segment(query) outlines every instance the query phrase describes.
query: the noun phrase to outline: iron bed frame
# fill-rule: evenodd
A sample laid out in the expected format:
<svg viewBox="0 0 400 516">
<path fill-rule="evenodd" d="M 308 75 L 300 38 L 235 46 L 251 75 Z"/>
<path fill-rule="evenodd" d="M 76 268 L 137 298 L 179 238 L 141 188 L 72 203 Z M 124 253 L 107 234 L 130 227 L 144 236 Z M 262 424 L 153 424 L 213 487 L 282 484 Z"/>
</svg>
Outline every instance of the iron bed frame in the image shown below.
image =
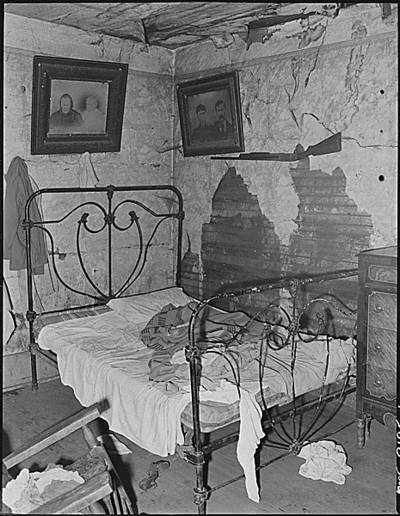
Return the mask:
<svg viewBox="0 0 400 516">
<path fill-rule="evenodd" d="M 294 341 L 300 330 L 300 318 L 313 303 L 320 302 L 336 309 L 346 315 L 355 314 L 357 310 L 352 310 L 337 298 L 318 296 L 310 300 L 299 312 L 296 305 L 297 298 L 300 288 L 308 284 L 340 279 L 358 275 L 358 268 L 351 268 L 317 274 L 305 274 L 268 280 L 256 286 L 228 291 L 217 294 L 199 302 L 191 316 L 189 324 L 189 343 L 185 350 L 185 355 L 190 367 L 191 397 L 192 401 L 193 429 L 192 445 L 181 452 L 182 457 L 196 467 L 196 486 L 194 490 L 194 502 L 198 507 L 198 514 L 206 514 L 206 503 L 212 492 L 244 477 L 244 474 L 230 480 L 212 488 L 205 485 L 205 468 L 207 464 L 205 457 L 214 451 L 238 440 L 240 434 L 237 430 L 208 444 L 202 444 L 202 435 L 200 421 L 200 398 L 199 394 L 201 371 L 201 361 L 204 348 L 199 348 L 196 343 L 195 327 L 197 318 L 204 307 L 219 299 L 259 293 L 276 289 L 287 288 L 293 301 L 287 340 L 294 346 Z M 349 385 L 349 378 L 348 373 L 343 383 L 337 390 L 322 395 L 322 389 L 318 398 L 298 407 L 294 391 L 292 402 L 283 407 L 283 411 L 271 418 L 265 405 L 262 423 L 264 429 L 274 429 L 276 425 L 292 417 L 293 425 L 293 432 L 292 441 L 288 444 L 286 452 L 275 458 L 260 465 L 255 469 L 259 470 L 282 458 L 291 453 L 298 454 L 317 419 L 318 411 L 328 402 L 339 399 L 343 401 L 344 397 L 356 390 L 355 385 Z M 317 409 L 311 424 L 302 435 L 296 435 L 295 417 L 313 409 Z M 318 325 L 318 331 L 313 337 L 324 334 L 328 329 L 329 310 L 325 307 L 322 311 L 317 313 Z M 264 336 L 267 340 L 274 331 L 271 323 L 265 322 Z M 352 420 L 345 427 L 356 421 Z"/>
<path fill-rule="evenodd" d="M 175 269 L 175 286 L 181 286 L 182 242 L 184 213 L 182 196 L 178 188 L 168 185 L 132 186 L 127 187 L 110 185 L 105 187 L 73 188 L 47 188 L 38 190 L 27 200 L 25 208 L 25 219 L 22 224 L 26 232 L 28 309 L 26 313 L 29 329 L 29 349 L 31 356 L 32 389 L 38 389 L 38 380 L 36 358 L 40 357 L 53 365 L 57 365 L 56 354 L 40 349 L 36 342 L 35 333 L 35 321 L 38 315 L 61 313 L 69 309 L 36 312 L 34 308 L 34 265 L 32 261 L 32 228 L 39 228 L 49 236 L 51 248 L 49 253 L 54 271 L 59 281 L 69 290 L 92 299 L 94 304 L 78 307 L 83 308 L 104 305 L 113 298 L 122 297 L 138 278 L 144 269 L 149 251 L 156 233 L 163 221 L 171 219 L 177 221 L 177 229 L 172 239 L 176 242 L 174 263 Z M 238 431 L 211 443 L 203 445 L 200 425 L 199 392 L 202 354 L 204 350 L 197 347 L 194 327 L 201 311 L 205 306 L 219 299 L 255 294 L 276 289 L 288 288 L 293 301 L 292 319 L 289 328 L 289 338 L 293 342 L 299 331 L 297 297 L 300 288 L 310 283 L 316 283 L 344 278 L 357 275 L 359 269 L 353 268 L 315 275 L 309 274 L 287 276 L 259 282 L 256 286 L 234 289 L 220 293 L 199 302 L 190 318 L 188 333 L 188 344 L 184 350 L 189 369 L 192 405 L 193 431 L 192 450 L 184 452 L 182 457 L 196 467 L 196 486 L 194 490 L 194 500 L 200 514 L 205 513 L 206 502 L 213 491 L 227 484 L 240 479 L 243 475 L 215 488 L 206 487 L 204 480 L 205 456 L 215 450 L 238 440 Z M 86 205 L 93 205 L 100 209 L 104 219 L 102 227 L 98 230 L 91 229 L 88 223 L 89 214 L 85 211 L 77 222 L 76 240 L 77 254 L 81 269 L 87 282 L 92 287 L 92 292 L 77 289 L 66 283 L 58 272 L 55 257 L 54 241 L 48 227 L 61 222 Z M 63 217 L 56 220 L 30 220 L 30 206 L 40 195 L 81 194 L 106 195 L 106 206 L 93 201 L 78 204 Z M 112 230 L 123 232 L 133 227 L 137 230 L 139 244 L 138 257 L 131 273 L 123 285 L 118 289 L 113 289 L 113 263 Z M 107 259 L 108 263 L 106 283 L 108 289 L 101 290 L 86 269 L 82 252 L 79 243 L 84 231 L 91 233 L 107 232 Z M 281 414 L 263 420 L 263 429 L 272 428 L 279 423 L 302 413 L 321 406 L 329 401 L 342 398 L 355 390 L 355 386 L 349 385 L 347 379 L 339 390 L 320 397 L 319 399 L 298 407 L 294 396 L 291 406 Z M 154 192 L 156 191 L 167 192 L 175 197 L 176 207 L 165 213 L 158 213 L 136 199 L 125 199 L 117 204 L 113 205 L 114 195 L 118 192 Z M 146 242 L 143 238 L 143 234 L 139 218 L 135 210 L 129 211 L 130 222 L 124 227 L 116 223 L 116 211 L 124 203 L 130 203 L 160 220 Z M 304 439 L 298 438 L 290 444 L 286 453 L 256 468 L 260 469 L 291 453 L 299 452 Z M 326 327 L 325 310 L 319 317 L 319 324 L 321 331 Z M 343 311 L 344 304 L 335 305 L 332 300 L 321 299 Z M 265 336 L 271 331 L 271 324 L 265 322 Z M 307 306 L 315 301 L 311 300 Z"/>
<path fill-rule="evenodd" d="M 184 211 L 181 192 L 175 187 L 170 185 L 124 186 L 109 185 L 104 187 L 43 188 L 33 193 L 25 203 L 25 218 L 22 225 L 26 233 L 27 277 L 27 287 L 28 309 L 26 313 L 29 329 L 29 350 L 31 354 L 32 389 L 38 389 L 38 382 L 36 356 L 39 356 L 51 364 L 57 366 L 57 360 L 55 354 L 50 351 L 41 350 L 35 340 L 35 320 L 40 315 L 65 312 L 70 309 L 36 312 L 34 308 L 34 265 L 32 261 L 32 229 L 37 228 L 43 231 L 49 236 L 51 248 L 49 252 L 52 261 L 53 269 L 59 281 L 69 290 L 77 294 L 88 297 L 94 300 L 94 304 L 78 307 L 85 308 L 106 304 L 111 299 L 122 296 L 140 276 L 144 269 L 153 240 L 162 223 L 169 219 L 177 221 L 177 229 L 173 239 L 176 243 L 175 270 L 175 286 L 181 286 L 181 273 Z M 84 212 L 77 222 L 76 243 L 77 255 L 81 269 L 87 282 L 97 294 L 92 292 L 79 290 L 66 283 L 59 273 L 55 259 L 57 252 L 54 248 L 54 242 L 52 234 L 47 228 L 64 221 L 79 209 L 90 205 L 97 207 L 103 215 L 104 219 L 103 226 L 98 230 L 91 229 L 88 223 L 89 213 Z M 106 195 L 106 201 L 105 206 L 93 201 L 78 204 L 62 218 L 53 220 L 31 220 L 30 211 L 32 204 L 39 196 L 63 194 L 87 194 Z M 132 228 L 136 228 L 139 245 L 136 262 L 129 276 L 123 285 L 113 291 L 113 265 L 112 230 L 124 232 Z M 84 231 L 93 234 L 97 234 L 103 231 L 107 231 L 107 256 L 108 266 L 105 284 L 109 291 L 103 291 L 93 280 L 90 273 L 86 268 L 80 243 Z M 178 209 L 162 213 L 155 212 L 146 205 L 136 199 L 124 199 L 116 205 L 113 204 L 114 195 L 118 192 L 159 192 L 171 194 L 171 205 L 176 204 Z M 152 216 L 159 220 L 147 241 L 144 241 L 140 218 L 134 208 L 128 214 L 130 218 L 128 225 L 123 227 L 116 223 L 117 210 L 123 205 L 129 203 L 134 207 L 140 208 Z"/>
</svg>

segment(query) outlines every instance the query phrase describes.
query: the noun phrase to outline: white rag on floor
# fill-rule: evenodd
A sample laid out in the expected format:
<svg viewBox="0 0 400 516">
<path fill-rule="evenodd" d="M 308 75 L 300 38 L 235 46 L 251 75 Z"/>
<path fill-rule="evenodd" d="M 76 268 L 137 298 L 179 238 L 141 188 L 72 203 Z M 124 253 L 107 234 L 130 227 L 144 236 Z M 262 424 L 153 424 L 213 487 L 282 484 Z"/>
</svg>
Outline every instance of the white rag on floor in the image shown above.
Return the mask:
<svg viewBox="0 0 400 516">
<path fill-rule="evenodd" d="M 78 173 L 79 175 L 79 187 L 96 187 L 99 182 L 99 178 L 97 176 L 91 161 L 89 152 L 85 152 L 81 157 L 79 161 Z"/>
<path fill-rule="evenodd" d="M 351 473 L 352 468 L 346 464 L 347 457 L 342 446 L 331 441 L 324 440 L 314 443 L 309 443 L 304 445 L 297 457 L 306 459 L 306 462 L 300 466 L 299 472 L 302 476 L 316 480 L 331 481 L 341 485 L 345 483 L 345 476 Z"/>
<path fill-rule="evenodd" d="M 38 511 L 43 505 L 63 494 L 67 493 L 79 485 L 84 483 L 84 479 L 75 471 L 64 470 L 62 466 L 49 464 L 44 472 L 34 472 L 30 473 L 28 469 L 23 468 L 16 478 L 8 482 L 6 486 L 2 489 L 2 499 L 4 504 L 8 506 L 13 514 L 27 514 L 34 510 Z"/>
</svg>

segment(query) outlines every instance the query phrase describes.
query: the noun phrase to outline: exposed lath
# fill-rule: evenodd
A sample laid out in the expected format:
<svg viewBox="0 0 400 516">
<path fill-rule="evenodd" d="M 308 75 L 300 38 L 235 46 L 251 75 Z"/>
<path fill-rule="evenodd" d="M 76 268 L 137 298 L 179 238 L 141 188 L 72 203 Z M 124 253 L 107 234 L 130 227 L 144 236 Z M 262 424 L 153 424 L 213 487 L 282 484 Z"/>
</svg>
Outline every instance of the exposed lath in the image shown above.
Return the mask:
<svg viewBox="0 0 400 516">
<path fill-rule="evenodd" d="M 4 4 L 4 12 L 76 28 L 97 33 L 163 47 L 169 49 L 174 49 L 211 39 L 218 48 L 229 46 L 234 40 L 234 36 L 238 35 L 250 43 L 249 33 L 261 27 L 278 26 L 297 19 L 303 19 L 314 14 L 335 17 L 340 9 L 355 4 L 289 3 L 207 2 L 165 2 L 161 3 L 151 2 L 94 3 L 89 2 L 75 2 L 71 3 L 12 3 Z"/>
</svg>

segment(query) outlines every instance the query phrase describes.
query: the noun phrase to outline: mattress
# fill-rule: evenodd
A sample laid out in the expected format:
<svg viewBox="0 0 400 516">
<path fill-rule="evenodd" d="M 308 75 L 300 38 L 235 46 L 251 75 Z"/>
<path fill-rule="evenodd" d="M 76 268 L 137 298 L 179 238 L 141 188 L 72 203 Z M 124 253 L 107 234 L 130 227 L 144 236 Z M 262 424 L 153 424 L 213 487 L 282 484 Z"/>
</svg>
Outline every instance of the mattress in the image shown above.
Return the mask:
<svg viewBox="0 0 400 516">
<path fill-rule="evenodd" d="M 155 292 L 111 300 L 101 313 L 75 317 L 46 325 L 39 331 L 38 344 L 41 349 L 53 351 L 56 355 L 62 383 L 71 387 L 80 403 L 85 406 L 107 399 L 109 407 L 102 415 L 107 421 L 111 430 L 121 434 L 148 451 L 160 456 L 175 454 L 176 445 L 184 442 L 182 423 L 192 428 L 192 412 L 188 365 L 183 350 L 177 351 L 174 360 L 182 365 L 183 374 L 178 382 L 149 382 L 149 363 L 153 353 L 140 339 L 140 334 L 149 320 L 167 304 L 182 306 L 194 299 L 175 286 Z M 329 345 L 329 367 L 326 368 L 327 344 L 322 338 L 311 343 L 299 342 L 297 346 L 294 385 L 296 396 L 320 387 L 325 376 L 325 383 L 331 383 L 344 376 L 349 366 L 354 367 L 355 348 L 351 340 L 333 339 Z M 200 424 L 203 432 L 208 432 L 227 425 L 239 419 L 239 394 L 236 386 L 222 377 L 211 386 L 205 382 L 200 389 Z M 263 374 L 263 397 L 268 407 L 289 402 L 292 397 L 292 379 L 290 372 L 292 352 L 289 346 L 280 350 L 269 350 L 266 367 Z M 258 378 L 259 364 L 255 361 L 240 379 L 240 387 L 255 396 L 261 405 L 260 384 Z M 213 360 L 212 353 L 207 353 L 202 360 L 205 365 Z"/>
</svg>

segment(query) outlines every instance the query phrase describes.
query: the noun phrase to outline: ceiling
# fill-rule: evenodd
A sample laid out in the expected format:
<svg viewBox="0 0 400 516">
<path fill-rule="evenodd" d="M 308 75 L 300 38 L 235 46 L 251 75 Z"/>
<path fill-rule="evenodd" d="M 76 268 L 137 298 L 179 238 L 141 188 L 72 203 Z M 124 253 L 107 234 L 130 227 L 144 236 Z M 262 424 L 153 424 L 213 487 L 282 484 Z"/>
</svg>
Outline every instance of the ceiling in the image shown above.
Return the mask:
<svg viewBox="0 0 400 516">
<path fill-rule="evenodd" d="M 236 35 L 251 44 L 257 31 L 262 31 L 261 37 L 265 37 L 269 27 L 275 27 L 297 19 L 304 19 L 315 14 L 333 17 L 337 15 L 340 9 L 355 4 L 271 3 L 229 2 L 128 2 L 116 3 L 73 2 L 69 3 L 4 3 L 4 12 L 76 28 L 96 33 L 130 40 L 150 45 L 160 46 L 171 50 L 211 39 L 218 48 L 224 48 L 233 42 Z"/>
</svg>

